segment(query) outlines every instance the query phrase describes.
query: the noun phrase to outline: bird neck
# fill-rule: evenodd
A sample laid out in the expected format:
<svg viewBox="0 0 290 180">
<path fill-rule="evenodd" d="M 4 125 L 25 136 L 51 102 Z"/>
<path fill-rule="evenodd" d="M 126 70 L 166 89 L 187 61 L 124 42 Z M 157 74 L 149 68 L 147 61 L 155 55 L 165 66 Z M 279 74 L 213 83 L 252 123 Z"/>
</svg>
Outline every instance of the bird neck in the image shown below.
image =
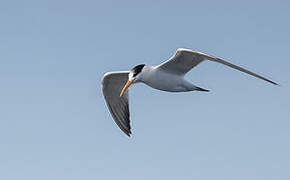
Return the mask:
<svg viewBox="0 0 290 180">
<path fill-rule="evenodd" d="M 140 74 L 139 81 L 142 82 L 146 82 L 149 78 L 150 80 L 153 70 L 154 72 L 154 67 L 152 66 L 144 66 L 143 70 L 142 68 L 142 73 Z"/>
</svg>

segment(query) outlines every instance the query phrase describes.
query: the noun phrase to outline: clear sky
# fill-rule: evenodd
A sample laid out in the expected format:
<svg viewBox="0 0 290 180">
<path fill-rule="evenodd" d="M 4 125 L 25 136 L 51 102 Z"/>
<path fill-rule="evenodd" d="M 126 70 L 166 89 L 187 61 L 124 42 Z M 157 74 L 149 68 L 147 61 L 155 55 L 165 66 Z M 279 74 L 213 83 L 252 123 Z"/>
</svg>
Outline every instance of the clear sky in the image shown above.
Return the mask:
<svg viewBox="0 0 290 180">
<path fill-rule="evenodd" d="M 49 0 L 45 1 L 33 0 L 0 1 L 0 174 L 0 180 L 80 180 L 113 180 L 117 179 L 158 180 L 192 179 L 205 180 L 281 180 L 290 179 L 290 94 L 289 80 L 290 54 L 290 4 L 288 0 L 238 1 L 145 1 Z M 283 86 L 275 86 L 219 64 L 205 62 L 188 74 L 187 78 L 196 85 L 206 89 L 211 89 L 211 93 L 193 92 L 174 94 L 158 91 L 141 84 L 131 87 L 130 92 L 132 135 L 130 139 L 118 129 L 108 111 L 101 92 L 101 78 L 106 71 L 127 70 L 138 64 L 156 65 L 168 59 L 178 47 L 190 48 L 208 53 L 242 66 L 280 83 Z"/>
</svg>

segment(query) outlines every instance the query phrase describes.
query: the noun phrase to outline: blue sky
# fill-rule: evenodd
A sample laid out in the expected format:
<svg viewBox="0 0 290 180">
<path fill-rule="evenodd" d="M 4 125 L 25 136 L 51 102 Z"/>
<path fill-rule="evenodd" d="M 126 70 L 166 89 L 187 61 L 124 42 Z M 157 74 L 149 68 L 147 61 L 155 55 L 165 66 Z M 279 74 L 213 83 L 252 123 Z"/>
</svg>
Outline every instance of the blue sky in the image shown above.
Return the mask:
<svg viewBox="0 0 290 180">
<path fill-rule="evenodd" d="M 223 180 L 228 179 L 245 180 L 270 180 L 289 179 L 290 160 L 289 129 L 290 124 L 289 71 L 290 23 L 290 1 L 139 1 L 107 1 L 77 0 L 23 1 L 0 1 L 0 84 L 0 179 L 18 180 L 22 179 L 39 180 L 117 179 L 176 179 Z M 106 71 L 127 70 L 138 64 L 156 65 L 169 58 L 178 47 L 195 49 L 217 56 L 261 74 L 283 85 L 278 87 L 215 63 L 205 62 L 188 74 L 187 78 L 196 85 L 211 90 L 210 93 L 194 92 L 174 94 L 158 91 L 141 84 L 132 87 L 130 91 L 132 137 L 128 138 L 116 126 L 107 109 L 101 91 L 101 78 Z"/>
</svg>

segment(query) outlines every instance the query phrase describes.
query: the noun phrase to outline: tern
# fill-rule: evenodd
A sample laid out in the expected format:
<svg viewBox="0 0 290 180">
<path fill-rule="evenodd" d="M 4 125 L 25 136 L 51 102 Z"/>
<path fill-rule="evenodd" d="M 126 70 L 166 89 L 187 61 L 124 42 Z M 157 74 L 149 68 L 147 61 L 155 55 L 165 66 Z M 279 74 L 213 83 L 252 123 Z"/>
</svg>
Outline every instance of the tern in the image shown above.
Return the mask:
<svg viewBox="0 0 290 180">
<path fill-rule="evenodd" d="M 157 66 L 150 66 L 143 64 L 138 65 L 129 71 L 123 71 L 109 72 L 104 75 L 102 81 L 102 90 L 108 108 L 114 120 L 119 127 L 126 135 L 130 136 L 131 133 L 128 92 L 128 88 L 133 84 L 138 83 L 143 83 L 155 89 L 170 92 L 206 91 L 205 92 L 209 91 L 193 84 L 184 79 L 184 76 L 193 68 L 205 60 L 216 62 L 225 65 L 243 72 L 278 86 L 277 83 L 241 67 L 216 57 L 200 52 L 180 47 L 170 59 Z"/>
</svg>

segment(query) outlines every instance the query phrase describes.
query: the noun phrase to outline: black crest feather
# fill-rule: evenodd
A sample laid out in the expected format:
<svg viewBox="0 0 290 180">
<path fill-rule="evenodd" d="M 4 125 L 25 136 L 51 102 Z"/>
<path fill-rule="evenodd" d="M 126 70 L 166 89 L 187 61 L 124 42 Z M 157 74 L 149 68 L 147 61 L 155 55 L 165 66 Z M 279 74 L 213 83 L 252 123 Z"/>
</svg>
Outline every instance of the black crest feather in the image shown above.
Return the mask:
<svg viewBox="0 0 290 180">
<path fill-rule="evenodd" d="M 136 66 L 130 71 L 133 73 L 133 77 L 134 77 L 141 72 L 143 68 L 145 65 L 146 64 L 141 64 Z"/>
</svg>

